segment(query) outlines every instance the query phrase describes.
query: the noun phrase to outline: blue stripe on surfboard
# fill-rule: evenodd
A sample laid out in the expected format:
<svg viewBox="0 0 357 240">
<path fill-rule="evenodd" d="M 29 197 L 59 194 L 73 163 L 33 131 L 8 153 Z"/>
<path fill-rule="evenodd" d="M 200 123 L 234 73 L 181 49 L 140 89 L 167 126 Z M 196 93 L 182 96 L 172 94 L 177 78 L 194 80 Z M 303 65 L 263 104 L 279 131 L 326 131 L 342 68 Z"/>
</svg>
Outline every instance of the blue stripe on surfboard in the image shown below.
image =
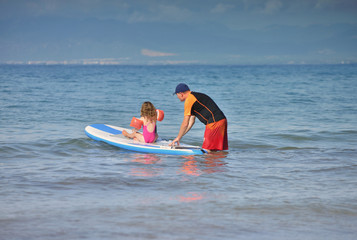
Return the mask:
<svg viewBox="0 0 357 240">
<path fill-rule="evenodd" d="M 159 148 L 160 148 L 160 145 L 147 144 L 141 143 L 130 143 L 130 144 L 135 146 L 136 145 L 142 147 Z"/>
<path fill-rule="evenodd" d="M 112 128 L 104 124 L 92 124 L 94 125 L 90 125 L 90 126 L 99 130 L 113 134 L 121 134 L 122 132 L 122 131 Z"/>
</svg>

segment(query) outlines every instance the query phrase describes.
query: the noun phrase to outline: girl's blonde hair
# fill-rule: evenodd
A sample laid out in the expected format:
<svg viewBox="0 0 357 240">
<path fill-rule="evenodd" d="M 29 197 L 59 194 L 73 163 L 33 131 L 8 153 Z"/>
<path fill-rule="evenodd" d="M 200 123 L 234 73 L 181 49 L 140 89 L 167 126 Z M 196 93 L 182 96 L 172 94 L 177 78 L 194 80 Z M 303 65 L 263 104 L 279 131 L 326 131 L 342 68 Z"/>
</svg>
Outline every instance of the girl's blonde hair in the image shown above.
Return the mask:
<svg viewBox="0 0 357 240">
<path fill-rule="evenodd" d="M 156 107 L 155 109 L 154 105 L 150 102 L 145 102 L 142 104 L 141 111 L 141 115 L 142 117 L 146 117 L 151 121 L 155 121 L 157 117 Z"/>
</svg>

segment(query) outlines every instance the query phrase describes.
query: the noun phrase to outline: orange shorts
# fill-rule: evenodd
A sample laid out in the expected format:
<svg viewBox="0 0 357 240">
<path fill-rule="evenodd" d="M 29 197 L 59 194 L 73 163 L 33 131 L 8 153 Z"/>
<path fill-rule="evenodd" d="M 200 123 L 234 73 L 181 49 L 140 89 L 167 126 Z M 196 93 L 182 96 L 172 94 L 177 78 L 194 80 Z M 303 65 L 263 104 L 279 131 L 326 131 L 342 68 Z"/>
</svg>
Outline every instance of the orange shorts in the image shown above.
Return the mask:
<svg viewBox="0 0 357 240">
<path fill-rule="evenodd" d="M 208 124 L 206 126 L 202 148 L 204 149 L 213 150 L 228 150 L 228 144 L 227 123 L 227 119 L 222 119 L 220 121 Z"/>
</svg>

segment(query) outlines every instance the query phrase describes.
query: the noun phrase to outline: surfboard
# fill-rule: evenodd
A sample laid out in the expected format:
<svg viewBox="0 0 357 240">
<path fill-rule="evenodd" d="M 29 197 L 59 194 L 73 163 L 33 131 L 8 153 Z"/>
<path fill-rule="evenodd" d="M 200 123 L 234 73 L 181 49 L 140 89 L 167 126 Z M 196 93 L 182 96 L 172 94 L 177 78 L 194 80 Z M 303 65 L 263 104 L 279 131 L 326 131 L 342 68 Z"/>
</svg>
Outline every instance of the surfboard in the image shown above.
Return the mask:
<svg viewBox="0 0 357 240">
<path fill-rule="evenodd" d="M 163 140 L 159 138 L 155 143 L 142 143 L 136 140 L 130 139 L 122 135 L 122 131 L 125 130 L 129 132 L 132 130 L 120 127 L 104 124 L 94 124 L 85 127 L 85 132 L 87 136 L 95 140 L 105 142 L 111 145 L 119 147 L 123 149 L 139 152 L 148 153 L 164 154 L 179 155 L 201 155 L 208 152 L 207 151 L 199 147 L 186 144 L 181 144 L 178 146 L 169 146 L 170 141 Z"/>
</svg>

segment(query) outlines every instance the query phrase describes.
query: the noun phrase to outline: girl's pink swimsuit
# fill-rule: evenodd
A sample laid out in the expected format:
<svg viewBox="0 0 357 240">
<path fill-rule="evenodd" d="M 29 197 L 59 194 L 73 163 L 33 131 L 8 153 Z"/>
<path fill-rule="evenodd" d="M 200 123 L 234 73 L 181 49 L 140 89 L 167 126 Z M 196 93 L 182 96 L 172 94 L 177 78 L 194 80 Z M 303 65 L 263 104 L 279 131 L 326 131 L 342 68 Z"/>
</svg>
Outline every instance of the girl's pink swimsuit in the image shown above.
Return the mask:
<svg viewBox="0 0 357 240">
<path fill-rule="evenodd" d="M 156 126 L 155 124 L 155 128 L 153 132 L 149 132 L 147 129 L 147 126 L 143 125 L 143 136 L 146 143 L 153 143 L 155 141 L 156 135 Z"/>
</svg>

